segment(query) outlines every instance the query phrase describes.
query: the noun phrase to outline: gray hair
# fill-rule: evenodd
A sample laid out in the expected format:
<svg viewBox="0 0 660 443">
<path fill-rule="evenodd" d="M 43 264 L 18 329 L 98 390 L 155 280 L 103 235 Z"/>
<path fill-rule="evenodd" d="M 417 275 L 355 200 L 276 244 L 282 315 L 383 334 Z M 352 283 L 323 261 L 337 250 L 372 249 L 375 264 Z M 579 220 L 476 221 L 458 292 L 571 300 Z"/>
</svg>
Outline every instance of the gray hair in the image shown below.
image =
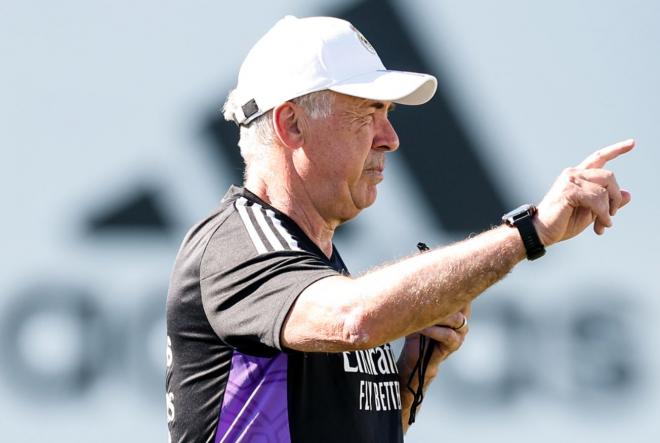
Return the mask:
<svg viewBox="0 0 660 443">
<path fill-rule="evenodd" d="M 274 143 L 274 130 L 272 122 L 272 109 L 263 114 L 247 125 L 240 125 L 240 134 L 239 145 L 241 154 L 247 167 L 256 159 L 264 156 L 265 151 Z M 313 92 L 290 100 L 302 107 L 311 119 L 325 118 L 331 115 L 334 102 L 334 93 L 329 90 L 320 90 L 322 91 Z M 234 111 L 240 106 L 237 102 L 236 97 L 235 90 L 232 90 L 223 106 L 223 115 L 226 121 L 234 121 Z"/>
</svg>

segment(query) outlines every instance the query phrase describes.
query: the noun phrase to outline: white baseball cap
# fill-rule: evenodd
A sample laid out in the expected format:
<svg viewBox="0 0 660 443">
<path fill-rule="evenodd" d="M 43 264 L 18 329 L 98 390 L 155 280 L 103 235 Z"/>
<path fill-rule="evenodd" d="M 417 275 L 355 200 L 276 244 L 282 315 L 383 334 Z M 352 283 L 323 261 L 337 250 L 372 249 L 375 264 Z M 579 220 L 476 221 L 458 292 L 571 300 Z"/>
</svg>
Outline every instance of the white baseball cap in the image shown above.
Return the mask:
<svg viewBox="0 0 660 443">
<path fill-rule="evenodd" d="M 326 89 L 361 98 L 386 101 L 409 105 L 420 105 L 431 99 L 437 88 L 436 77 L 426 74 L 389 70 L 385 68 L 375 50 L 364 36 L 349 22 L 341 19 L 326 17 L 297 18 L 292 16 L 286 16 L 275 24 L 250 50 L 240 69 L 237 86 L 232 95 L 236 104 L 235 109 L 224 110 L 238 125 L 246 124 L 282 103 L 309 93 Z"/>
</svg>

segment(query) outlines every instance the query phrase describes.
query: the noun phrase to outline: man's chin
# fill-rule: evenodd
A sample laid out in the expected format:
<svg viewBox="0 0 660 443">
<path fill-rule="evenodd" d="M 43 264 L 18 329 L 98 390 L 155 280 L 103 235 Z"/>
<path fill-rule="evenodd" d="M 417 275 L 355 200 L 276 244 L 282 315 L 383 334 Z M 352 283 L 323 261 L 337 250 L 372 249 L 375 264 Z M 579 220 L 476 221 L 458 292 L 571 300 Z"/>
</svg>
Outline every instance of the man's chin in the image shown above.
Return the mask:
<svg viewBox="0 0 660 443">
<path fill-rule="evenodd" d="M 377 198 L 377 189 L 376 185 L 369 185 L 365 191 L 364 195 L 362 199 L 361 198 L 359 204 L 357 207 L 361 210 L 368 208 L 374 204 Z"/>
</svg>

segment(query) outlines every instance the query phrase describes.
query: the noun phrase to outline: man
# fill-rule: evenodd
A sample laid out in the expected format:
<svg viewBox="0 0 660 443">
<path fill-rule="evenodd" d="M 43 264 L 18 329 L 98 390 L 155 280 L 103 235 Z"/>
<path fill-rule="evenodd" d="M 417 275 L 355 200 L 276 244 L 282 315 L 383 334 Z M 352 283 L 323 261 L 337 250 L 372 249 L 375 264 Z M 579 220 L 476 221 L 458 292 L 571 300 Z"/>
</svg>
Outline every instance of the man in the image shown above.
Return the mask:
<svg viewBox="0 0 660 443">
<path fill-rule="evenodd" d="M 246 165 L 244 187 L 231 187 L 216 211 L 186 234 L 174 268 L 167 304 L 168 352 L 167 391 L 168 421 L 171 441 L 263 442 L 401 442 L 420 392 L 436 374 L 440 362 L 460 346 L 466 334 L 471 301 L 525 258 L 540 258 L 548 246 L 575 236 L 592 223 L 597 234 L 612 226 L 611 217 L 630 200 L 630 193 L 620 190 L 613 174 L 603 168 L 606 162 L 633 148 L 631 140 L 598 151 L 577 167 L 564 170 L 538 207 L 522 207 L 506 216 L 503 225 L 451 246 L 419 254 L 352 278 L 332 242 L 335 229 L 375 201 L 378 183 L 382 181 L 386 154 L 399 148 L 398 137 L 387 116 L 394 103 L 418 105 L 430 100 L 436 89 L 436 79 L 428 75 L 385 70 L 372 45 L 349 23 L 335 18 L 285 18 L 278 22 L 251 50 L 240 69 L 238 83 L 225 104 L 225 117 L 240 125 L 240 149 Z M 420 336 L 434 339 L 430 361 L 420 354 Z M 407 337 L 398 361 L 394 359 L 388 342 Z"/>
</svg>

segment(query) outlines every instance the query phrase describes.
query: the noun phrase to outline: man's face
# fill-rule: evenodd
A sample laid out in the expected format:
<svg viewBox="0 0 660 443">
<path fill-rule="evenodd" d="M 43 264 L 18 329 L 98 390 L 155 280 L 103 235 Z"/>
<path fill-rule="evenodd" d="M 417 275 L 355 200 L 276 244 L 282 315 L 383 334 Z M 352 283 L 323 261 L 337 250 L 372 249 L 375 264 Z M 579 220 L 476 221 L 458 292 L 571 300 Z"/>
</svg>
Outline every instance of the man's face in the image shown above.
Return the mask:
<svg viewBox="0 0 660 443">
<path fill-rule="evenodd" d="M 307 119 L 304 143 L 304 152 L 308 169 L 305 174 L 305 180 L 307 191 L 312 197 L 321 215 L 327 220 L 343 222 L 354 217 L 363 209 L 374 203 L 377 193 L 376 186 L 384 179 L 385 153 L 398 149 L 399 143 L 398 137 L 388 118 L 388 112 L 393 108 L 391 103 L 363 99 L 336 93 L 331 117 L 315 119 Z"/>
</svg>

